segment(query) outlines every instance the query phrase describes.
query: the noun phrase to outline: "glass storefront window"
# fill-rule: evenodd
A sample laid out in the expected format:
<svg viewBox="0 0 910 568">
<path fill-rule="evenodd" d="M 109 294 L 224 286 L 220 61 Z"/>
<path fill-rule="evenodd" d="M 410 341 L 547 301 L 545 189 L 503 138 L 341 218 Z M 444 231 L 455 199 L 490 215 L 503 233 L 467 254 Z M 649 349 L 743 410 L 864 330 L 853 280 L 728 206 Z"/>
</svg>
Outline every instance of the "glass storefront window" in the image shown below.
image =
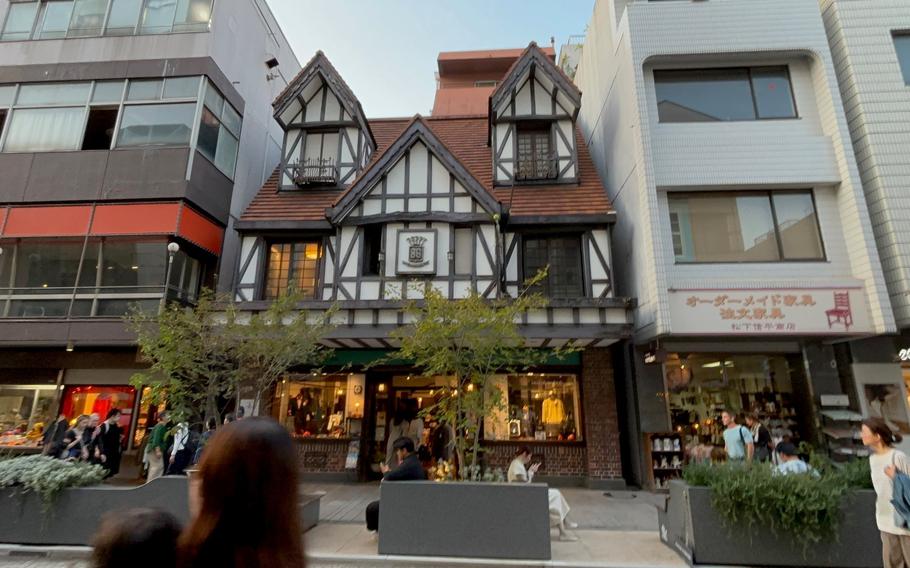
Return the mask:
<svg viewBox="0 0 910 568">
<path fill-rule="evenodd" d="M 493 386 L 503 392 L 507 409 L 484 421 L 484 438 L 488 440 L 504 440 L 551 441 L 566 442 L 582 440 L 581 404 L 577 377 L 572 374 L 529 373 L 520 375 L 496 376 Z"/>
<path fill-rule="evenodd" d="M 348 375 L 295 375 L 287 378 L 278 385 L 272 410 L 277 413 L 276 417 L 295 437 L 338 438 L 348 437 L 351 431 L 350 419 L 358 419 L 362 417 L 363 407 L 362 396 L 348 397 Z"/>
<path fill-rule="evenodd" d="M 741 415 L 756 412 L 776 442 L 785 438 L 798 439 L 801 425 L 797 411 L 798 403 L 794 392 L 790 365 L 784 355 L 724 355 L 700 354 L 671 354 L 663 366 L 667 399 L 673 428 L 685 436 L 687 449 L 701 444 L 723 447 L 721 412 L 727 410 Z"/>
<path fill-rule="evenodd" d="M 119 424 L 125 433 L 129 432 L 132 419 L 132 415 L 135 399 L 135 388 L 131 386 L 88 386 L 65 386 L 61 409 L 61 413 L 71 420 L 81 415 L 98 414 L 103 421 L 111 409 L 118 409 L 122 412 Z"/>
<path fill-rule="evenodd" d="M 36 445 L 41 438 L 28 433 L 37 431 L 36 425 L 42 427 L 50 423 L 55 417 L 56 405 L 56 387 L 51 385 L 15 385 L 0 387 L 0 445 Z"/>
</svg>

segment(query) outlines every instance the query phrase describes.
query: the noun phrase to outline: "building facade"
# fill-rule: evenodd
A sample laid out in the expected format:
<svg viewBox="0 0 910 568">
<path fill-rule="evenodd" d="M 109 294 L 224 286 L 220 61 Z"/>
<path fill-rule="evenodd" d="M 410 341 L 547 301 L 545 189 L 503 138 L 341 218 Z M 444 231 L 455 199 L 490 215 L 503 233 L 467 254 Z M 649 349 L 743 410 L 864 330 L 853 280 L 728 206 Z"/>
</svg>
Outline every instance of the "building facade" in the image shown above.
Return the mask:
<svg viewBox="0 0 910 568">
<path fill-rule="evenodd" d="M 230 290 L 238 241 L 232 225 L 280 156 L 281 132 L 270 116 L 270 102 L 300 67 L 264 1 L 256 0 L 202 0 L 164 4 L 147 0 L 0 1 L 0 292 L 0 421 L 5 443 L 22 444 L 21 432 L 54 418 L 59 408 L 71 419 L 80 414 L 122 408 L 131 444 L 142 437 L 149 410 L 128 380 L 142 364 L 122 319 L 132 304 L 153 312 L 167 299 L 193 302 L 202 285 Z"/>
<path fill-rule="evenodd" d="M 297 438 L 304 475 L 369 479 L 385 458 L 397 412 L 431 407 L 436 389 L 446 384 L 446 377 L 426 377 L 404 361 L 367 367 L 395 350 L 389 332 L 409 322 L 402 308 L 430 285 L 452 299 L 465 298 L 472 290 L 490 299 L 517 295 L 523 281 L 545 266 L 552 268 L 540 290 L 551 299 L 548 308 L 527 314 L 521 328 L 531 345 L 544 349 L 574 340 L 584 351 L 523 373 L 496 377 L 508 408 L 484 421 L 484 459 L 488 466 L 506 467 L 519 446 L 528 445 L 543 464 L 540 473 L 553 482 L 623 485 L 612 346 L 631 334 L 631 299 L 615 295 L 610 234 L 615 215 L 575 124 L 582 94 L 554 64 L 553 50 L 530 45 L 526 50 L 444 53 L 439 56 L 439 86 L 432 116 L 397 119 L 367 119 L 357 98 L 322 52 L 317 53 L 274 103 L 274 117 L 285 133 L 281 163 L 237 223 L 242 245 L 235 291 L 240 308 L 255 312 L 292 288 L 311 296 L 300 307 L 314 314 L 337 306 L 337 326 L 325 340 L 335 351 L 335 360 L 320 374 L 302 372 L 289 375 L 275 390 L 270 410 Z M 446 457 L 437 435 L 445 430 L 427 418 L 423 442 L 436 458 Z"/>
<path fill-rule="evenodd" d="M 899 335 L 881 340 L 851 344 L 849 354 L 852 361 L 863 365 L 899 361 L 901 369 L 877 376 L 875 383 L 886 389 L 890 396 L 886 414 L 904 433 L 910 433 L 910 420 L 903 402 L 910 394 L 910 255 L 907 251 L 910 246 L 910 212 L 906 199 L 907 190 L 910 185 L 910 158 L 906 150 L 910 145 L 910 7 L 906 2 L 887 0 L 880 2 L 821 1 L 820 5 L 831 49 L 855 153 Z"/>
<path fill-rule="evenodd" d="M 601 0 L 597 2 L 574 81 L 586 93 L 578 120 L 617 214 L 614 237 L 618 293 L 638 298 L 630 360 L 628 396 L 632 481 L 661 489 L 676 474 L 684 453 L 706 456 L 712 446 L 722 445 L 719 411 L 757 412 L 777 439 L 806 440 L 844 459 L 862 451 L 851 435 L 866 391 L 856 387 L 896 368 L 893 363 L 864 364 L 844 358 L 840 343 L 895 332 L 895 322 L 837 80 L 819 5 L 812 0 L 710 1 Z"/>
</svg>

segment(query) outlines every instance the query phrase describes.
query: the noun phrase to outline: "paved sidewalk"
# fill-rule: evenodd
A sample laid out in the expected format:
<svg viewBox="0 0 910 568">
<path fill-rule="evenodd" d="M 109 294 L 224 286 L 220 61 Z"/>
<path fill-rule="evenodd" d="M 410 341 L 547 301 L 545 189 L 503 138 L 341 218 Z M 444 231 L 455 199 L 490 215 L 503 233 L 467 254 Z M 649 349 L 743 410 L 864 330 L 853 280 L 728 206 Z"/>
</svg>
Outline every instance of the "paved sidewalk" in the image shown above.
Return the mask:
<svg viewBox="0 0 910 568">
<path fill-rule="evenodd" d="M 656 506 L 664 504 L 665 496 L 642 491 L 612 491 L 608 492 L 578 488 L 561 488 L 562 492 L 570 506 L 570 519 L 579 524 L 580 529 L 593 529 L 627 531 L 652 531 L 656 533 L 658 525 Z M 379 498 L 379 484 L 334 484 L 304 483 L 302 488 L 305 493 L 326 492 L 320 503 L 320 522 L 364 523 L 364 512 L 367 504 Z"/>
</svg>

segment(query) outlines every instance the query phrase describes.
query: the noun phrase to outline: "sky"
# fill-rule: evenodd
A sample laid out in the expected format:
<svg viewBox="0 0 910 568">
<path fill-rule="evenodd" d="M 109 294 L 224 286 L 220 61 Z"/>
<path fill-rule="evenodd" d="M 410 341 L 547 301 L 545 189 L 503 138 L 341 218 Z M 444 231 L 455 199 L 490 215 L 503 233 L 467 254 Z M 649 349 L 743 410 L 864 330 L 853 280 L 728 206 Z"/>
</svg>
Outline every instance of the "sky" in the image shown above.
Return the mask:
<svg viewBox="0 0 910 568">
<path fill-rule="evenodd" d="M 322 50 L 352 89 L 370 118 L 411 116 L 417 113 L 429 114 L 433 104 L 437 55 L 441 51 L 450 51 L 525 47 L 532 40 L 545 47 L 555 37 L 557 49 L 570 35 L 583 34 L 593 9 L 594 0 L 267 0 L 302 66 L 318 51 Z"/>
</svg>

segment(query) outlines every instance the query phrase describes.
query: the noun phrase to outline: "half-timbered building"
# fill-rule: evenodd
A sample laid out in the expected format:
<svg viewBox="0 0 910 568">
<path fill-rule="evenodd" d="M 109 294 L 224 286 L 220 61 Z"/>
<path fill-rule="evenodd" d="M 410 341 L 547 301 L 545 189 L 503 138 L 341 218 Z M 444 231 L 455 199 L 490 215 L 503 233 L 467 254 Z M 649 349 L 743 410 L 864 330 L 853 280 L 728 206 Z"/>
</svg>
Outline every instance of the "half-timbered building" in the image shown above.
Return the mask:
<svg viewBox="0 0 910 568">
<path fill-rule="evenodd" d="M 585 350 L 523 374 L 496 377 L 508 407 L 484 423 L 485 460 L 489 466 L 506 466 L 519 445 L 529 445 L 542 463 L 541 474 L 553 480 L 593 484 L 622 483 L 612 345 L 630 336 L 632 300 L 614 295 L 610 227 L 616 217 L 575 123 L 582 94 L 554 64 L 552 50 L 530 45 L 526 49 L 440 54 L 438 99 L 432 116 L 367 120 L 357 98 L 325 56 L 319 51 L 274 103 L 274 117 L 286 132 L 281 162 L 236 225 L 243 238 L 234 295 L 244 310 L 255 311 L 294 288 L 310 297 L 300 307 L 314 313 L 337 305 L 338 326 L 324 341 L 338 351 L 327 372 L 290 374 L 275 391 L 271 410 L 299 439 L 303 473 L 368 478 L 383 459 L 393 417 L 399 409 L 428 407 L 440 383 L 406 364 L 369 366 L 396 347 L 388 334 L 408 321 L 401 308 L 429 285 L 455 300 L 475 290 L 489 299 L 516 295 L 524 280 L 548 265 L 549 273 L 539 288 L 549 299 L 548 307 L 527 315 L 520 324 L 529 344 L 545 349 L 573 341 Z M 445 454 L 444 434 L 427 421 L 425 443 L 431 454 Z"/>
</svg>

